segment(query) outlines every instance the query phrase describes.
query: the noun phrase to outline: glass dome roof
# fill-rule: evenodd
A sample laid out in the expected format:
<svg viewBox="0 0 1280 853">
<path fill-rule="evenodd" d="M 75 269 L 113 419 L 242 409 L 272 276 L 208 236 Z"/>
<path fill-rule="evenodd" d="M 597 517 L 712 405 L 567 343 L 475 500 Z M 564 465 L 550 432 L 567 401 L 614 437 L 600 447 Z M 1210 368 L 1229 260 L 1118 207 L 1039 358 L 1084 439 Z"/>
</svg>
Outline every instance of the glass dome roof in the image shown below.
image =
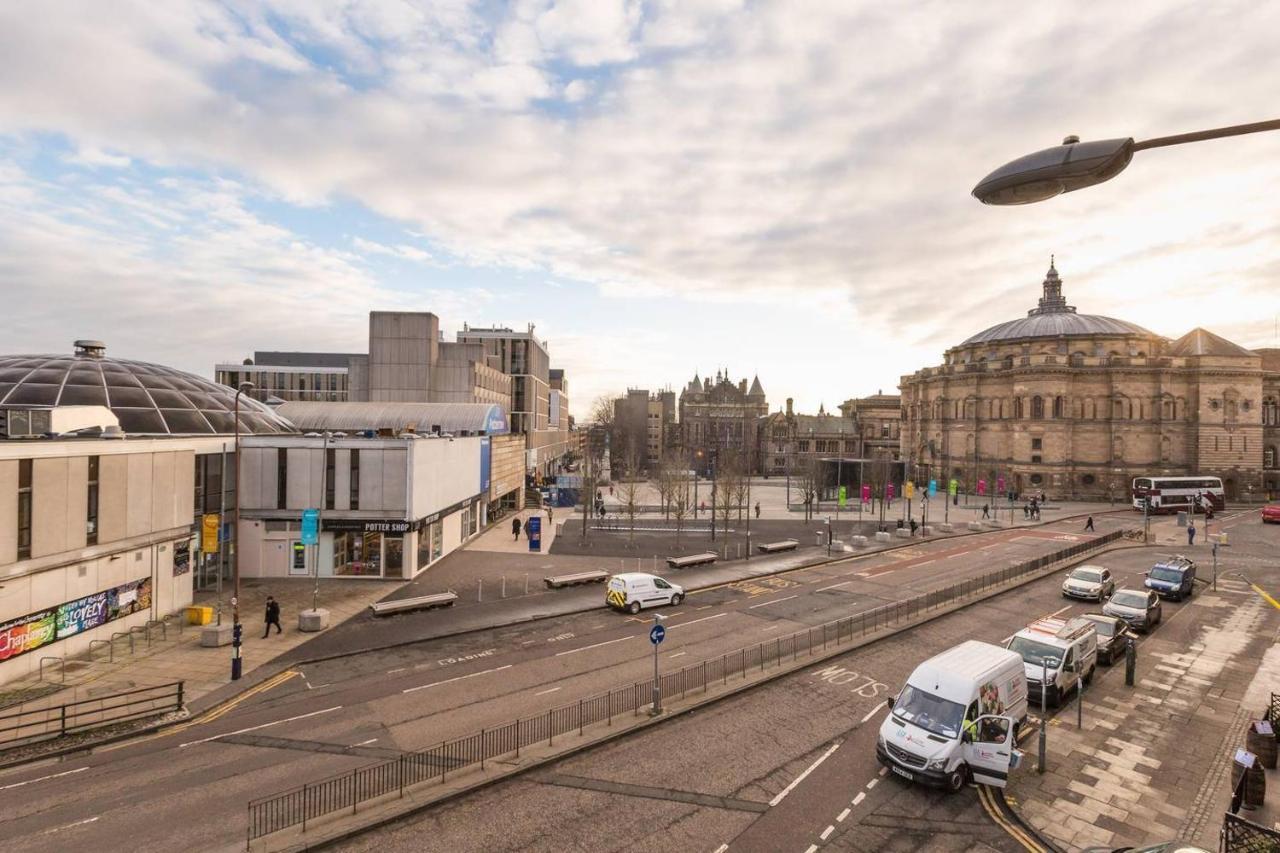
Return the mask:
<svg viewBox="0 0 1280 853">
<path fill-rule="evenodd" d="M 0 356 L 0 407 L 96 405 L 109 408 L 116 416 L 124 433 L 136 435 L 198 435 L 229 434 L 235 432 L 234 389 L 177 369 L 139 361 L 106 358 L 104 345 L 91 341 L 77 341 L 75 355 L 20 355 Z M 240 430 L 249 434 L 296 433 L 294 426 L 263 403 L 243 395 L 239 407 Z"/>
</svg>

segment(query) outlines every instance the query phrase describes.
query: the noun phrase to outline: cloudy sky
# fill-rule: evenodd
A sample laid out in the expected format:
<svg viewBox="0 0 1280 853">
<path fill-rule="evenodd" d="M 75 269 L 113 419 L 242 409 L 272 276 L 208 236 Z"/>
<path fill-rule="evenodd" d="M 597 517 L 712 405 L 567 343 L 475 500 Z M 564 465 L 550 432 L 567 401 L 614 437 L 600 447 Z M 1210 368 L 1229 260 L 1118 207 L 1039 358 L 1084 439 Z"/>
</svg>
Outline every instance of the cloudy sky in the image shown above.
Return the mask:
<svg viewBox="0 0 1280 853">
<path fill-rule="evenodd" d="M 791 395 L 803 411 L 895 386 L 900 375 L 939 361 L 946 346 L 1033 306 L 1051 253 L 1056 253 L 1067 297 L 1084 312 L 1116 315 L 1174 337 L 1200 324 L 1247 346 L 1275 346 L 1280 293 L 1280 132 L 1140 153 L 1126 173 L 1104 186 L 1025 208 L 985 208 L 968 195 L 976 181 L 1001 162 L 1075 135 L 1141 138 L 1273 118 L 1280 112 L 1280 5 L 1133 1 L 1091 14 L 1072 4 L 704 0 L 139 2 L 10 0 L 0 5 L 0 277 L 6 352 L 67 352 L 76 337 L 103 338 L 112 354 L 167 363 L 211 376 L 213 364 L 264 349 L 363 350 L 369 309 L 434 310 L 446 326 L 534 323 L 570 379 L 575 412 L 606 391 L 685 384 L 693 373 L 759 374 L 774 408 Z"/>
</svg>

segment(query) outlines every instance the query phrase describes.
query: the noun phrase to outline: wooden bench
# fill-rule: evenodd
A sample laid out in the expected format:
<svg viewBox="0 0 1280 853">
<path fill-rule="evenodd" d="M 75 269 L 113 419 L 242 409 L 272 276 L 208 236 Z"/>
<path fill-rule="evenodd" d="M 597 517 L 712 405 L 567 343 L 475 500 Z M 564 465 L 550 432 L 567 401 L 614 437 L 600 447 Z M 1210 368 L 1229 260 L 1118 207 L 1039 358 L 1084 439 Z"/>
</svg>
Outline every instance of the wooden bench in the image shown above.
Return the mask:
<svg viewBox="0 0 1280 853">
<path fill-rule="evenodd" d="M 452 606 L 459 596 L 452 592 L 443 592 L 409 598 L 371 603 L 370 608 L 375 615 L 383 616 L 412 610 L 446 606 Z"/>
<path fill-rule="evenodd" d="M 679 557 L 670 557 L 666 558 L 666 562 L 669 567 L 675 569 L 684 568 L 715 563 L 719 556 L 714 552 L 706 552 L 704 553 L 696 554 Z"/>
<path fill-rule="evenodd" d="M 604 570 L 594 570 L 575 573 L 545 577 L 544 582 L 548 588 L 559 588 L 572 585 L 602 582 L 608 579 L 609 573 Z"/>
<path fill-rule="evenodd" d="M 762 543 L 757 546 L 759 552 L 764 553 L 773 553 L 794 550 L 798 547 L 798 540 L 794 539 L 788 539 L 770 543 Z"/>
</svg>

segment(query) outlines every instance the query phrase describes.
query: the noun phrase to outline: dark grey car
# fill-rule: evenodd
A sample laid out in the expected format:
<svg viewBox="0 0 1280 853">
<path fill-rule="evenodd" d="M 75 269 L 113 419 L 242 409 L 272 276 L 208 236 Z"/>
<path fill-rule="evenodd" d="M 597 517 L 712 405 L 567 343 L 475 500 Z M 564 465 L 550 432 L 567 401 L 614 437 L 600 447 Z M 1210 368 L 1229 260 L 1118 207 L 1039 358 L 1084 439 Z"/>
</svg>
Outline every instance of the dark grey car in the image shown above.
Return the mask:
<svg viewBox="0 0 1280 853">
<path fill-rule="evenodd" d="M 1103 607 L 1104 615 L 1116 617 L 1125 621 L 1130 628 L 1148 632 L 1162 621 L 1162 609 L 1159 596 L 1154 591 L 1134 589 L 1121 589 L 1116 591 Z"/>
<path fill-rule="evenodd" d="M 1128 624 L 1118 617 L 1104 614 L 1083 614 L 1084 618 L 1091 620 L 1094 624 L 1097 636 L 1097 658 L 1100 663 L 1111 664 L 1124 655 L 1125 646 L 1132 634 L 1128 629 Z"/>
</svg>

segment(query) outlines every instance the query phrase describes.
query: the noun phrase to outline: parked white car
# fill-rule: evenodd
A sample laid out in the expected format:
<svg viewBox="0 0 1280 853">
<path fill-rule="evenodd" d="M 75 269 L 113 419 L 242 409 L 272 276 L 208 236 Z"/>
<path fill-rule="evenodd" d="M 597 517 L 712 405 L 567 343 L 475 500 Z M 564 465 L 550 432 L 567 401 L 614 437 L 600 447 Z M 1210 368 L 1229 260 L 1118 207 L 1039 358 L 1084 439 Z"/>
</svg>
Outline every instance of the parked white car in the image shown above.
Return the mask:
<svg viewBox="0 0 1280 853">
<path fill-rule="evenodd" d="M 1062 586 L 1062 595 L 1066 597 L 1096 601 L 1101 603 L 1111 596 L 1115 588 L 1115 583 L 1109 570 L 1103 567 L 1094 565 L 1083 565 L 1074 569 L 1064 580 Z"/>
</svg>

